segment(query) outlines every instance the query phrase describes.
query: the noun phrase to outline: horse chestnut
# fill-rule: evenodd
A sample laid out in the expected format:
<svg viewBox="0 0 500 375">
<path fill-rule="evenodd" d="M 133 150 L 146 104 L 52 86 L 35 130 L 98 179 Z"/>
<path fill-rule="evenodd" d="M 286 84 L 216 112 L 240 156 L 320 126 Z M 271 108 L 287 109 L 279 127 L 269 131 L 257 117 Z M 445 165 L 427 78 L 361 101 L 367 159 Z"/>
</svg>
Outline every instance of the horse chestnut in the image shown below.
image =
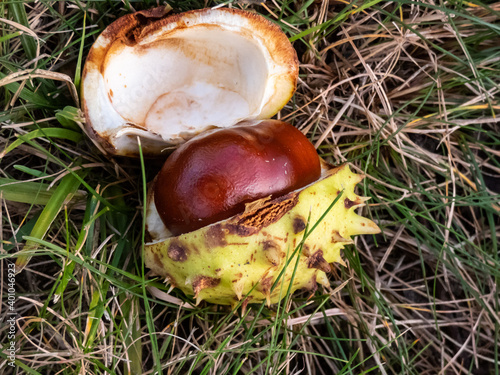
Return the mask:
<svg viewBox="0 0 500 375">
<path fill-rule="evenodd" d="M 321 172 L 320 161 L 314 147 L 300 131 L 291 125 L 277 120 L 268 120 L 252 125 L 245 124 L 223 129 L 212 130 L 193 138 L 180 147 L 168 158 L 157 177 L 154 187 L 154 201 L 159 214 L 165 225 L 174 236 L 193 231 L 205 226 L 228 218 L 244 211 L 246 203 L 269 196 L 274 198 L 305 186 L 319 179 Z"/>
</svg>

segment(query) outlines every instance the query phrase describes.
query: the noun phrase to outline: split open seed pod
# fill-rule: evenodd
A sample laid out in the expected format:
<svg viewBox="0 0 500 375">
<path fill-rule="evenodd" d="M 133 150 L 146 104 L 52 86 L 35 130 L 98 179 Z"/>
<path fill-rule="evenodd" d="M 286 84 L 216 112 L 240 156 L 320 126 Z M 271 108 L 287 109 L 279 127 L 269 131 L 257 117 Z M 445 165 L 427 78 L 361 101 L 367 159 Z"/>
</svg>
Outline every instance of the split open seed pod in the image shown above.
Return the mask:
<svg viewBox="0 0 500 375">
<path fill-rule="evenodd" d="M 138 154 L 137 137 L 141 137 L 143 152 L 149 155 L 157 154 L 167 147 L 178 145 L 197 134 L 214 127 L 229 127 L 243 120 L 270 118 L 288 102 L 294 92 L 298 75 L 298 62 L 295 51 L 278 26 L 253 13 L 231 9 L 210 9 L 196 10 L 167 17 L 162 7 L 121 17 L 109 26 L 98 38 L 90 50 L 82 76 L 82 104 L 89 132 L 102 147 L 112 154 L 132 156 Z"/>
<path fill-rule="evenodd" d="M 319 180 L 307 186 L 272 200 L 247 205 L 247 210 L 229 219 L 209 225 L 192 232 L 177 236 L 171 236 L 159 217 L 152 194 L 148 196 L 147 217 L 147 228 L 154 240 L 145 246 L 145 264 L 156 274 L 161 276 L 188 295 L 193 295 L 198 303 L 202 300 L 219 304 L 235 305 L 244 298 L 243 303 L 257 303 L 265 300 L 269 304 L 277 302 L 287 294 L 290 286 L 290 292 L 304 288 L 314 292 L 317 288 L 317 284 L 330 285 L 326 273 L 331 271 L 330 262 L 344 263 L 339 252 L 347 244 L 351 244 L 353 235 L 379 233 L 379 228 L 374 222 L 355 213 L 355 209 L 362 206 L 367 199 L 354 193 L 355 185 L 362 180 L 363 176 L 352 173 L 346 164 L 336 168 L 323 163 L 323 171 Z M 331 206 L 340 195 L 336 203 Z"/>
<path fill-rule="evenodd" d="M 213 303 L 235 305 L 244 298 L 244 303 L 265 301 L 274 303 L 291 291 L 301 288 L 317 289 L 317 282 L 327 285 L 331 262 L 342 262 L 340 251 L 357 234 L 377 233 L 379 229 L 372 221 L 357 215 L 354 210 L 367 200 L 356 195 L 353 188 L 363 177 L 351 172 L 348 166 L 333 167 L 320 160 L 313 146 L 296 128 L 269 119 L 286 104 L 294 92 L 298 75 L 298 63 L 295 51 L 278 26 L 255 14 L 233 9 L 201 10 L 166 17 L 162 8 L 132 14 L 118 19 L 100 35 L 91 50 L 85 65 L 82 86 L 83 106 L 89 133 L 100 146 L 113 154 L 133 156 L 138 154 L 138 137 L 145 155 L 156 155 L 166 148 L 177 148 L 167 161 L 148 192 L 146 221 L 149 241 L 145 246 L 145 263 L 152 271 L 197 300 L 205 300 Z M 208 196 L 221 197 L 222 181 L 238 194 L 241 186 L 243 198 L 230 208 L 242 207 L 229 215 L 207 214 L 212 219 L 190 218 L 203 224 L 184 230 L 165 227 L 165 213 L 176 211 L 176 205 L 169 205 L 169 199 L 175 195 L 157 184 L 168 185 L 174 169 L 192 168 L 186 173 L 188 185 Z M 211 202 L 199 199 L 196 191 L 183 192 L 181 216 L 204 210 Z M 249 193 L 250 186 L 264 187 L 262 195 Z M 178 162 L 178 153 L 186 153 L 190 161 Z M 279 185 L 291 176 L 295 177 L 277 190 L 265 190 Z M 230 168 L 234 168 L 240 181 L 232 181 Z M 196 146 L 210 140 L 212 147 Z M 217 172 L 212 175 L 204 173 L 212 167 Z M 242 141 L 228 142 L 229 136 Z M 201 209 L 190 210 L 191 203 Z M 164 194 L 164 199 L 157 199 L 159 194 Z"/>
</svg>

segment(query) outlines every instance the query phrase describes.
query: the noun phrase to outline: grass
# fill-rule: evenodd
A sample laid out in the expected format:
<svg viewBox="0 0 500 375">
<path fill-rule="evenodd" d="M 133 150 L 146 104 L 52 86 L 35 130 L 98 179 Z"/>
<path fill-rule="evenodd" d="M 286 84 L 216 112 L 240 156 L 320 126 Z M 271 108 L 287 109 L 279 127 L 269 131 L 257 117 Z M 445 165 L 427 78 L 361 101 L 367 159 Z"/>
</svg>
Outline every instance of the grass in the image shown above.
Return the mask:
<svg viewBox="0 0 500 375">
<path fill-rule="evenodd" d="M 141 257 L 144 229 L 142 218 L 145 183 L 153 178 L 161 163 L 105 157 L 82 134 L 77 91 L 85 56 L 98 34 L 118 16 L 157 5 L 157 1 L 5 1 L 0 4 L 0 158 L 1 284 L 0 366 L 2 374 L 282 374 L 500 374 L 500 264 L 498 239 L 500 203 L 500 3 L 473 1 L 305 1 L 230 2 L 170 1 L 174 12 L 218 5 L 252 9 L 278 24 L 294 43 L 301 65 L 298 87 L 294 97 L 278 116 L 293 123 L 309 137 L 322 157 L 336 164 L 350 162 L 354 170 L 367 176 L 358 189 L 372 200 L 360 212 L 376 221 L 383 230 L 379 236 L 360 236 L 342 254 L 348 266 L 337 265 L 329 276 L 332 287 L 320 287 L 310 299 L 306 291 L 288 295 L 277 306 L 249 305 L 245 310 L 207 304 L 191 305 L 188 297 L 148 276 Z M 7 268 L 13 263 L 17 265 L 15 316 L 16 366 L 9 366 L 9 309 Z"/>
</svg>

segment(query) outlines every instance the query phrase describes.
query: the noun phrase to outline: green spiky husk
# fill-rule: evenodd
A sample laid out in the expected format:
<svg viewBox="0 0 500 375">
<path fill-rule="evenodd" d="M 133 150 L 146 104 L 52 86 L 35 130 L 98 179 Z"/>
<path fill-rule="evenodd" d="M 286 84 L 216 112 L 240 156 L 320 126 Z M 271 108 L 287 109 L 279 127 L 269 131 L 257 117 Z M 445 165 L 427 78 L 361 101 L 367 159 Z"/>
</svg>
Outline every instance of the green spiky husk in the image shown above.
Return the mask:
<svg viewBox="0 0 500 375">
<path fill-rule="evenodd" d="M 353 193 L 355 186 L 364 177 L 353 173 L 346 164 L 325 172 L 320 180 L 304 188 L 273 200 L 261 200 L 249 205 L 244 213 L 218 223 L 207 226 L 193 232 L 146 244 L 145 249 L 145 264 L 156 274 L 161 276 L 188 295 L 194 295 L 197 301 L 205 300 L 212 303 L 233 305 L 246 296 L 246 302 L 261 302 L 276 303 L 285 295 L 292 280 L 291 292 L 301 288 L 315 289 L 318 282 L 327 286 L 328 279 L 325 273 L 330 271 L 330 263 L 336 262 L 343 263 L 339 252 L 345 245 L 352 242 L 351 235 L 378 233 L 379 229 L 374 222 L 358 215 L 353 211 L 367 200 Z M 340 198 L 324 217 L 321 217 L 340 193 Z M 272 288 L 279 277 L 279 282 Z"/>
</svg>

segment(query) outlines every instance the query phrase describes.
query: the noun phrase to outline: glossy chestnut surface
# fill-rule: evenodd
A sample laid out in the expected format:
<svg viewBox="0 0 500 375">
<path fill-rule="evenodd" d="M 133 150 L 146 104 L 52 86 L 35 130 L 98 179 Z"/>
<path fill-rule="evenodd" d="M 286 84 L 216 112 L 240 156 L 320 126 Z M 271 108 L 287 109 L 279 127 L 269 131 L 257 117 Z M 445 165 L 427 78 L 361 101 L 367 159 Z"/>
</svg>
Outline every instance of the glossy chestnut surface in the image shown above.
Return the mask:
<svg viewBox="0 0 500 375">
<path fill-rule="evenodd" d="M 246 203 L 272 195 L 273 198 L 305 186 L 317 180 L 321 173 L 320 161 L 315 149 L 306 137 L 297 129 L 291 125 L 277 120 L 267 120 L 254 125 L 240 125 L 225 129 L 219 129 L 207 132 L 188 141 L 170 155 L 157 177 L 154 187 L 154 197 L 156 208 L 165 225 L 175 236 L 195 230 L 215 222 L 228 218 L 244 211 Z"/>
</svg>

